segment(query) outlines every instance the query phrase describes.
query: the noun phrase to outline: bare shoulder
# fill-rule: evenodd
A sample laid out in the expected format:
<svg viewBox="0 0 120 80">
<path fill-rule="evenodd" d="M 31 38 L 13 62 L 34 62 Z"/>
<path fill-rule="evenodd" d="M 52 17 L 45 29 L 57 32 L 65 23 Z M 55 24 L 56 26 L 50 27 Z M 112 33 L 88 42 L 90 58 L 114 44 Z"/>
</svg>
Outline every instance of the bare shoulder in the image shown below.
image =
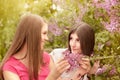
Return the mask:
<svg viewBox="0 0 120 80">
<path fill-rule="evenodd" d="M 8 71 L 3 71 L 3 74 L 4 80 L 20 80 L 19 76 L 16 74 L 12 72 Z"/>
</svg>

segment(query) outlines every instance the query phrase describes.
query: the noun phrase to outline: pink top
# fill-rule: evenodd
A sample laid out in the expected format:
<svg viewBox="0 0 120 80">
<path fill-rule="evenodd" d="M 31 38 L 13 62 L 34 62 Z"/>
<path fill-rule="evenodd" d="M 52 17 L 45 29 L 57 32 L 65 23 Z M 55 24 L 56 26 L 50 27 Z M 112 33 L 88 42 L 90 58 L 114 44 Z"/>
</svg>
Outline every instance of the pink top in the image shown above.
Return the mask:
<svg viewBox="0 0 120 80">
<path fill-rule="evenodd" d="M 4 72 L 5 70 L 10 71 L 16 74 L 20 77 L 20 80 L 29 80 L 28 69 L 24 64 L 14 57 L 12 57 L 14 56 L 10 57 L 6 63 L 4 64 L 3 68 Z M 44 62 L 46 63 L 44 67 L 43 65 L 40 71 L 39 78 L 39 80 L 45 80 L 45 79 L 48 75 L 50 71 L 49 67 L 50 59 L 50 55 L 49 57 L 48 53 L 44 53 L 43 56 Z"/>
</svg>

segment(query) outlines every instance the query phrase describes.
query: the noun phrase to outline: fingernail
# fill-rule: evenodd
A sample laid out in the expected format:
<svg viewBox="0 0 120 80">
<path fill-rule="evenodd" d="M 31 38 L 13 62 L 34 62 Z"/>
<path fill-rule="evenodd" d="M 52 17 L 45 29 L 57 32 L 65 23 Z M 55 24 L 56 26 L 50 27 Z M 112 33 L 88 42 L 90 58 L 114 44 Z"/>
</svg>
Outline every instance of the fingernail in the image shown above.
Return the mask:
<svg viewBox="0 0 120 80">
<path fill-rule="evenodd" d="M 89 60 L 89 58 L 87 57 L 83 57 L 82 60 Z"/>
<path fill-rule="evenodd" d="M 67 69 L 71 67 L 70 66 L 69 63 L 67 67 L 66 66 Z"/>
</svg>

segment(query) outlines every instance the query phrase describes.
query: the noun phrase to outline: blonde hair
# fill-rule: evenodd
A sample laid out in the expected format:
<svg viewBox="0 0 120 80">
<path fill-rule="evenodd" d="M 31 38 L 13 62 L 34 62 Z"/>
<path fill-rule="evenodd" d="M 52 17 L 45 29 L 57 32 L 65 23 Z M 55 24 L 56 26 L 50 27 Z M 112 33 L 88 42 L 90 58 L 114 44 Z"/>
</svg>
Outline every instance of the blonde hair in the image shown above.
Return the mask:
<svg viewBox="0 0 120 80">
<path fill-rule="evenodd" d="M 38 73 L 40 66 L 44 64 L 43 61 L 43 50 L 41 48 L 41 29 L 45 23 L 45 22 L 39 15 L 31 14 L 27 14 L 23 16 L 22 16 L 20 21 L 17 27 L 17 32 L 16 30 L 15 36 L 11 45 L 4 58 L 3 59 L 3 60 L 0 67 L 0 75 L 2 78 L 2 68 L 5 63 L 11 56 L 15 54 L 22 49 L 26 42 L 27 46 L 27 51 L 26 55 L 30 56 L 28 57 L 29 61 L 28 62 L 29 66 L 28 64 L 29 68 L 29 80 L 33 80 L 31 79 L 35 78 L 33 79 L 38 80 Z"/>
</svg>

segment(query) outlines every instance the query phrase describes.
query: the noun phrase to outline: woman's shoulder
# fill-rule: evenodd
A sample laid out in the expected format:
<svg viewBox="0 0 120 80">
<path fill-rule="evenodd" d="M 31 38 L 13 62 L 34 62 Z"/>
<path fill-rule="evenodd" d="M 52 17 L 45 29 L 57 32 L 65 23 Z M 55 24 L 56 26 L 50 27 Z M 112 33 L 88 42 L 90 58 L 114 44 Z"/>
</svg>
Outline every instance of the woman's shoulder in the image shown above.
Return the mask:
<svg viewBox="0 0 120 80">
<path fill-rule="evenodd" d="M 63 55 L 62 53 L 68 48 L 57 48 L 53 50 L 50 54 L 51 55 L 54 62 L 57 62 L 61 57 L 62 59 Z"/>
<path fill-rule="evenodd" d="M 68 48 L 56 48 L 52 50 L 54 51 L 59 50 L 57 51 L 61 50 L 59 51 L 63 50 L 66 50 Z"/>
<path fill-rule="evenodd" d="M 6 62 L 3 66 L 3 70 L 11 70 L 9 71 L 16 70 L 16 71 L 19 70 L 25 70 L 26 72 L 27 68 L 19 59 L 18 59 L 13 56 L 11 56 Z"/>
<path fill-rule="evenodd" d="M 9 71 L 13 72 L 17 74 L 17 67 L 21 65 L 18 64 L 18 62 L 13 56 L 9 58 L 4 64 L 2 68 L 3 71 Z"/>
<path fill-rule="evenodd" d="M 52 55 L 57 54 L 64 52 L 67 48 L 57 48 L 53 50 L 53 52 L 52 50 L 50 54 Z"/>
<path fill-rule="evenodd" d="M 4 66 L 12 65 L 16 64 L 17 61 L 16 60 L 12 55 L 4 64 Z"/>
</svg>

